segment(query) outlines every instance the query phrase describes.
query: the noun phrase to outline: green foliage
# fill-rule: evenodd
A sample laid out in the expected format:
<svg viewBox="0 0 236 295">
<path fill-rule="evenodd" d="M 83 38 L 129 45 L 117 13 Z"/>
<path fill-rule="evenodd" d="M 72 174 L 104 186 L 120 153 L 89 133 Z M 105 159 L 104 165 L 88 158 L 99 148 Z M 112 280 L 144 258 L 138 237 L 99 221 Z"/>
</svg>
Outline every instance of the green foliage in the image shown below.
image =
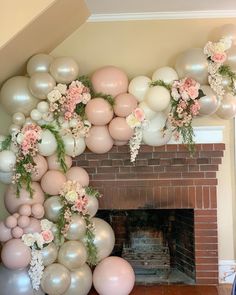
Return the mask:
<svg viewBox="0 0 236 295">
<path fill-rule="evenodd" d="M 87 261 L 89 265 L 93 266 L 97 265 L 98 261 L 97 252 L 97 248 L 95 244 L 94 243 L 95 236 L 94 231 L 94 227 L 91 219 L 89 215 L 85 215 L 84 217 L 84 221 L 85 219 L 87 229 L 86 230 L 86 245 L 87 249 L 88 257 Z"/>
<path fill-rule="evenodd" d="M 229 78 L 230 82 L 230 85 L 228 86 L 230 93 L 231 91 L 233 95 L 236 95 L 236 90 L 235 86 L 236 78 L 236 73 L 231 70 L 230 66 L 226 65 L 222 65 L 219 69 L 219 73 L 223 76 Z"/>
<path fill-rule="evenodd" d="M 165 87 L 169 92 L 171 89 L 171 85 L 166 83 L 162 80 L 157 80 L 155 81 L 154 81 L 150 83 L 150 87 L 159 86 Z"/>
<path fill-rule="evenodd" d="M 12 141 L 12 137 L 13 136 L 9 135 L 5 138 L 5 140 L 1 142 L 0 149 L 0 151 L 7 150 L 9 149 Z"/>
<path fill-rule="evenodd" d="M 101 196 L 98 190 L 97 190 L 92 187 L 86 187 L 85 190 L 87 195 L 90 196 L 98 198 L 102 197 Z"/>
</svg>

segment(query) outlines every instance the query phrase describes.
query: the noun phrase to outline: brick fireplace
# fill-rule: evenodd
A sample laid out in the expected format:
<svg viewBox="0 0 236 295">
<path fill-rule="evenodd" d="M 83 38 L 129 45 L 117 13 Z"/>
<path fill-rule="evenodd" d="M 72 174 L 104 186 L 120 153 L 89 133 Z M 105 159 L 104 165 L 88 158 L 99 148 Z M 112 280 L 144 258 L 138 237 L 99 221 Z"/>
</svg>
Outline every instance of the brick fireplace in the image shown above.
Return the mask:
<svg viewBox="0 0 236 295">
<path fill-rule="evenodd" d="M 196 284 L 218 284 L 218 248 L 217 225 L 217 178 L 216 174 L 226 145 L 219 143 L 217 144 L 197 144 L 195 156 L 191 158 L 184 145 L 169 145 L 158 147 L 142 146 L 135 165 L 131 164 L 129 160 L 129 150 L 128 146 L 113 147 L 111 151 L 105 154 L 98 155 L 87 151 L 75 159 L 75 164 L 85 168 L 90 175 L 91 180 L 90 184 L 97 188 L 104 195 L 100 202 L 100 209 L 107 210 L 112 210 L 159 209 L 193 209 L 194 217 L 194 232 L 195 280 Z"/>
</svg>

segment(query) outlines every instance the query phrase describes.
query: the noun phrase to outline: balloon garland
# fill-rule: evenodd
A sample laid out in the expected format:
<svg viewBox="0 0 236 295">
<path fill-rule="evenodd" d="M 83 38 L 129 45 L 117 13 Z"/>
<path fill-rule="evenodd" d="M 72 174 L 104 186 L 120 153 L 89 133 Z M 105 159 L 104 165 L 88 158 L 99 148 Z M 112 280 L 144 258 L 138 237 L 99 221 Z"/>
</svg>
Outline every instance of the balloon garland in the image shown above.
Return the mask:
<svg viewBox="0 0 236 295">
<path fill-rule="evenodd" d="M 72 167 L 72 158 L 83 153 L 86 147 L 93 152 L 99 154 L 108 152 L 114 145 L 130 144 L 130 162 L 135 162 L 141 143 L 156 146 L 167 144 L 173 134 L 176 139 L 181 138 L 192 154 L 194 150 L 194 135 L 192 125 L 193 117 L 216 114 L 221 118 L 230 119 L 236 115 L 236 74 L 235 53 L 236 27 L 225 25 L 219 31 L 219 42 L 208 42 L 204 48 L 188 49 L 177 58 L 175 69 L 167 66 L 157 69 L 150 78 L 145 76 L 136 76 L 129 82 L 126 73 L 114 66 L 108 66 L 98 69 L 91 78 L 84 76 L 79 77 L 79 66 L 73 58 L 67 57 L 54 58 L 46 54 L 38 54 L 30 58 L 27 64 L 27 76 L 18 76 L 11 78 L 4 83 L 0 92 L 0 102 L 8 113 L 12 115 L 12 124 L 9 128 L 9 135 L 0 137 L 0 181 L 9 185 L 4 196 L 5 205 L 10 215 L 5 220 L 0 222 L 0 240 L 3 244 L 1 256 L 3 265 L 0 266 L 0 282 L 3 295 L 10 294 L 46 294 L 83 295 L 88 294 L 93 280 L 95 287 L 100 294 L 129 294 L 134 284 L 134 273 L 129 264 L 120 257 L 107 257 L 111 254 L 115 241 L 114 233 L 109 224 L 95 216 L 98 209 L 99 192 L 90 186 L 87 172 L 81 167 Z M 18 286 L 23 278 L 26 283 L 24 291 L 19 290 Z M 89 265 L 97 265 L 93 275 Z"/>
</svg>

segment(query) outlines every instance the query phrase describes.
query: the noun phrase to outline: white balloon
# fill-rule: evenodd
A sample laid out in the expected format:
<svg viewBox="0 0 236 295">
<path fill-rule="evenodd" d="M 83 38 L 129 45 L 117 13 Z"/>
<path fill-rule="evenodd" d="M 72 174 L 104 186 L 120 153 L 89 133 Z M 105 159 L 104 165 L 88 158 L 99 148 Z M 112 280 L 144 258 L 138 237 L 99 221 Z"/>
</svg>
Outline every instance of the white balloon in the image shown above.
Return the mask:
<svg viewBox="0 0 236 295">
<path fill-rule="evenodd" d="M 40 102 L 39 102 L 37 106 L 37 110 L 42 113 L 47 113 L 49 109 L 49 105 L 48 102 L 42 101 Z"/>
<path fill-rule="evenodd" d="M 12 119 L 13 123 L 16 125 L 22 126 L 24 124 L 25 120 L 25 115 L 23 113 L 17 112 L 18 113 L 14 113 Z"/>
<path fill-rule="evenodd" d="M 143 101 L 146 93 L 147 92 L 149 88 L 149 84 L 151 83 L 151 79 L 149 77 L 143 76 L 137 76 L 130 81 L 128 89 L 128 92 L 134 95 L 139 102 Z"/>
<path fill-rule="evenodd" d="M 29 117 L 28 116 L 25 120 L 24 126 L 25 125 L 29 125 L 34 123 L 34 121 Z"/>
<path fill-rule="evenodd" d="M 153 81 L 161 80 L 168 84 L 171 84 L 174 80 L 178 80 L 178 75 L 176 71 L 173 68 L 169 67 L 163 67 L 158 69 L 153 73 L 152 78 Z"/>
<path fill-rule="evenodd" d="M 160 146 L 165 144 L 171 139 L 172 133 L 170 128 L 169 125 L 167 129 L 163 134 L 163 128 L 165 125 L 167 117 L 161 112 L 160 112 L 156 114 L 156 116 L 149 123 L 148 128 L 143 131 L 143 142 L 148 145 L 153 146 Z"/>
<path fill-rule="evenodd" d="M 9 126 L 9 130 L 8 128 L 10 134 L 14 134 L 20 132 L 20 128 L 21 129 L 19 125 L 17 125 L 13 124 Z"/>
<path fill-rule="evenodd" d="M 30 114 L 30 115 L 32 119 L 32 120 L 37 121 L 39 121 L 42 117 L 42 113 L 37 109 L 33 109 Z"/>
<path fill-rule="evenodd" d="M 5 150 L 0 152 L 0 171 L 4 172 L 8 172 L 12 171 L 16 163 L 16 156 L 12 151 L 8 150 Z"/>
<path fill-rule="evenodd" d="M 154 86 L 149 89 L 145 97 L 145 101 L 147 104 L 152 110 L 156 112 L 160 112 L 166 109 L 168 106 L 170 102 L 170 93 L 165 87 L 161 86 Z"/>
<path fill-rule="evenodd" d="M 145 101 L 141 101 L 143 102 L 139 103 L 139 107 L 143 110 L 145 114 L 145 118 L 149 120 L 153 119 L 156 115 L 156 112 L 155 112 L 151 109 L 150 108 Z"/>
<path fill-rule="evenodd" d="M 53 155 L 56 151 L 57 147 L 57 143 L 54 135 L 48 130 L 43 130 L 42 133 L 41 143 L 38 144 L 39 154 L 41 154 L 43 156 L 49 156 Z"/>
<path fill-rule="evenodd" d="M 12 182 L 12 180 L 13 172 L 4 172 L 0 171 L 0 182 L 6 184 L 11 184 Z"/>
<path fill-rule="evenodd" d="M 76 139 L 71 136 L 72 135 L 67 135 L 62 137 L 65 147 L 65 153 L 69 156 L 70 156 L 74 157 L 79 155 L 83 153 L 86 147 L 85 141 L 84 138 L 78 138 Z"/>
</svg>

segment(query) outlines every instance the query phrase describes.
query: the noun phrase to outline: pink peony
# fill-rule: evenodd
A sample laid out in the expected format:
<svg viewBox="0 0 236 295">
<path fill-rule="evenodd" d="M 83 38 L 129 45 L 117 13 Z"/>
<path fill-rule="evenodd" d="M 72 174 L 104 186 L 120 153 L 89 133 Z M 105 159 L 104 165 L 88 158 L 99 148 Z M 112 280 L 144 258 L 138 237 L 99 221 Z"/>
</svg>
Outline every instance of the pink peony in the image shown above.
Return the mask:
<svg viewBox="0 0 236 295">
<path fill-rule="evenodd" d="M 136 119 L 140 122 L 144 121 L 145 117 L 145 115 L 144 111 L 140 108 L 136 108 L 134 111 L 134 115 Z"/>
<path fill-rule="evenodd" d="M 189 95 L 190 98 L 194 100 L 195 99 L 198 97 L 199 91 L 198 93 L 198 88 L 191 86 L 193 87 L 189 87 L 187 91 Z"/>
<path fill-rule="evenodd" d="M 193 116 L 199 115 L 198 114 L 200 109 L 200 105 L 199 102 L 196 101 L 195 103 L 191 105 L 190 110 Z"/>
<path fill-rule="evenodd" d="M 211 57 L 212 61 L 216 62 L 217 63 L 224 63 L 226 60 L 227 56 L 225 52 L 221 52 L 223 53 L 214 53 Z"/>
<path fill-rule="evenodd" d="M 49 230 L 44 230 L 46 231 L 42 231 L 41 234 L 45 242 L 46 243 L 50 243 L 52 242 L 54 238 L 53 233 Z"/>
</svg>

